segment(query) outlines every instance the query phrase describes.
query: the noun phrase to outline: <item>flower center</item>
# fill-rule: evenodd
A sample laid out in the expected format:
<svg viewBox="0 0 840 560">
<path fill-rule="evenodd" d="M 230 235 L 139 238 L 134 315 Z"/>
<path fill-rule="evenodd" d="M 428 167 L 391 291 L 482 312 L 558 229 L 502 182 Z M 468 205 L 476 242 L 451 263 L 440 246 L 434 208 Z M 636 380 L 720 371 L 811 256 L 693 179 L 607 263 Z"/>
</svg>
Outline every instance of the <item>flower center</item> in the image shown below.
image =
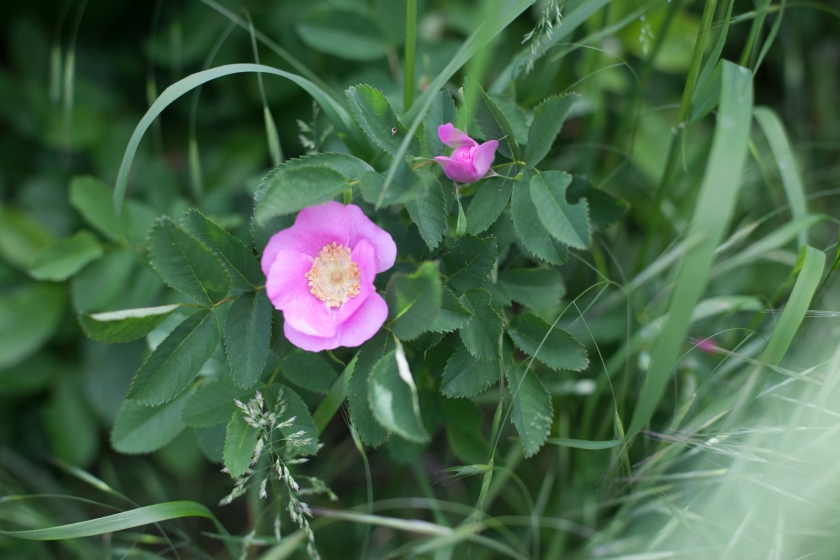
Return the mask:
<svg viewBox="0 0 840 560">
<path fill-rule="evenodd" d="M 357 296 L 360 291 L 360 272 L 357 264 L 351 260 L 351 251 L 343 246 L 334 242 L 323 247 L 318 257 L 316 257 L 310 270 L 305 276 L 309 280 L 310 292 L 330 307 L 339 307 L 349 299 Z"/>
</svg>

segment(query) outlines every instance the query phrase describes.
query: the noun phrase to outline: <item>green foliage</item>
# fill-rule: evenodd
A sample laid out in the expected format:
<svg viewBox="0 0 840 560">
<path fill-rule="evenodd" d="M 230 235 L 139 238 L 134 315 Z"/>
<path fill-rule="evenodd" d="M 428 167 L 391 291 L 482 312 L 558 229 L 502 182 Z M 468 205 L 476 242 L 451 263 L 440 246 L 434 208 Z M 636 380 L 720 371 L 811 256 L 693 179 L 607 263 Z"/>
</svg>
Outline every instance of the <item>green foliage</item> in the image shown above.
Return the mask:
<svg viewBox="0 0 840 560">
<path fill-rule="evenodd" d="M 413 171 L 406 162 L 404 165 L 399 165 L 390 187 L 386 190 L 382 200 L 382 205 L 404 204 L 424 196 L 431 191 L 440 188 L 436 178 L 429 173 Z M 382 194 L 386 179 L 383 175 L 372 171 L 363 173 L 359 186 L 360 192 L 363 200 L 371 204 L 376 204 Z"/>
<path fill-rule="evenodd" d="M 513 411 L 512 420 L 521 437 L 524 457 L 529 457 L 537 453 L 544 443 L 550 431 L 553 415 L 553 408 L 550 396 L 541 382 L 532 371 L 523 364 L 518 365 L 512 364 L 508 368 L 507 375 L 511 393 L 513 397 Z"/>
<path fill-rule="evenodd" d="M 544 159 L 551 148 L 564 123 L 572 106 L 579 97 L 576 93 L 548 97 L 534 109 L 533 121 L 528 131 L 528 140 L 523 155 L 527 169 L 533 168 Z"/>
<path fill-rule="evenodd" d="M 88 176 L 75 177 L 70 184 L 70 203 L 83 217 L 88 223 L 100 233 L 115 243 L 125 243 L 125 237 L 120 220 L 117 215 L 114 208 L 111 188 L 96 178 Z"/>
<path fill-rule="evenodd" d="M 223 456 L 225 466 L 232 477 L 241 477 L 251 464 L 260 430 L 247 423 L 241 411 L 235 410 L 227 426 Z"/>
<path fill-rule="evenodd" d="M 440 333 L 455 331 L 465 326 L 471 315 L 449 289 L 443 287 L 440 307 L 433 323 L 429 330 Z"/>
<path fill-rule="evenodd" d="M 35 352 L 53 335 L 62 317 L 66 299 L 65 293 L 59 287 L 43 283 L 32 283 L 20 287 L 13 291 L 0 295 L 0 368 L 5 368 L 17 364 Z"/>
<path fill-rule="evenodd" d="M 368 379 L 368 391 L 370 407 L 374 416 L 384 427 L 411 442 L 424 443 L 430 441 L 430 436 L 423 425 L 416 386 L 401 346 L 397 346 L 396 350 L 387 353 L 376 363 Z"/>
<path fill-rule="evenodd" d="M 473 235 L 477 235 L 487 230 L 495 223 L 506 207 L 512 193 L 514 181 L 507 177 L 491 177 L 482 182 L 481 186 L 472 199 L 466 212 L 467 232 Z"/>
<path fill-rule="evenodd" d="M 111 435 L 111 443 L 118 452 L 133 454 L 149 453 L 159 449 L 174 439 L 185 427 L 181 417 L 185 407 L 192 395 L 192 391 L 186 391 L 177 398 L 159 406 L 146 406 L 130 400 L 125 401 L 116 418 Z"/>
<path fill-rule="evenodd" d="M 512 300 L 533 309 L 546 309 L 558 305 L 565 292 L 563 281 L 559 273 L 549 268 L 535 268 L 531 269 L 515 269 L 507 270 L 499 276 L 499 283 L 505 290 Z"/>
<path fill-rule="evenodd" d="M 231 284 L 230 276 L 221 263 L 204 244 L 193 237 L 166 216 L 157 221 L 149 236 L 149 245 L 150 261 L 152 265 L 169 285 L 183 293 L 201 305 L 211 306 L 222 299 L 229 291 Z"/>
<path fill-rule="evenodd" d="M 125 310 L 110 312 L 79 315 L 79 321 L 86 335 L 94 340 L 111 343 L 129 342 L 147 335 L 181 306 L 174 304 L 157 307 Z"/>
<path fill-rule="evenodd" d="M 305 455 L 316 455 L 319 449 L 318 430 L 313 420 L 306 404 L 297 393 L 287 386 L 283 386 L 284 400 L 286 407 L 286 416 L 296 418 L 288 426 L 280 425 L 280 430 L 284 436 L 288 437 L 297 434 L 301 434 L 301 438 L 309 441 L 300 447 L 301 453 Z M 272 385 L 273 389 L 278 385 Z"/>
<path fill-rule="evenodd" d="M 565 369 L 579 371 L 585 369 L 589 363 L 585 349 L 571 334 L 548 324 L 538 317 L 529 313 L 523 313 L 515 317 L 507 331 L 518 347 L 529 355 L 534 357 L 549 367 L 556 370 Z"/>
<path fill-rule="evenodd" d="M 476 102 L 473 111 L 476 121 L 487 140 L 499 140 L 498 151 L 503 155 L 516 161 L 520 160 L 520 151 L 512 128 L 506 117 L 495 102 L 488 96 L 480 85 L 474 80 L 468 79 L 465 85 L 467 98 Z"/>
<path fill-rule="evenodd" d="M 270 343 L 271 336 L 272 306 L 263 290 L 256 293 L 245 293 L 234 301 L 227 313 L 224 329 L 226 351 L 233 378 L 236 384 L 243 388 L 251 387 L 259 378 L 264 366 Z"/>
<path fill-rule="evenodd" d="M 451 95 L 448 90 L 442 88 L 433 98 L 430 106 L 423 122 L 424 138 L 426 151 L 432 156 L 438 156 L 443 154 L 445 148 L 438 135 L 438 128 L 444 124 L 455 122 L 455 106 Z"/>
<path fill-rule="evenodd" d="M 484 361 L 475 359 L 465 346 L 460 346 L 447 362 L 440 388 L 444 395 L 451 398 L 462 397 L 471 397 L 481 392 L 499 380 L 500 366 L 499 361 Z"/>
<path fill-rule="evenodd" d="M 530 182 L 531 197 L 540 220 L 550 235 L 560 242 L 575 248 L 584 249 L 588 248 L 591 242 L 588 212 L 588 208 L 585 202 L 580 201 L 573 205 L 568 203 L 566 199 L 566 189 L 571 182 L 571 176 L 561 172 L 547 172 L 532 174 Z"/>
<path fill-rule="evenodd" d="M 346 91 L 347 98 L 353 110 L 357 121 L 366 134 L 378 145 L 389 154 L 396 157 L 402 142 L 407 139 L 408 143 L 406 154 L 412 156 L 417 156 L 420 152 L 420 143 L 416 136 L 407 129 L 399 120 L 382 92 L 368 85 L 361 84 L 350 88 Z"/>
<path fill-rule="evenodd" d="M 504 326 L 501 318 L 492 306 L 492 295 L 486 290 L 477 288 L 464 293 L 459 299 L 464 309 L 468 311 L 471 315 L 466 324 L 460 328 L 460 337 L 466 347 L 472 355 L 480 360 L 497 360 L 499 355 L 499 340 Z"/>
<path fill-rule="evenodd" d="M 407 203 L 406 208 L 412 220 L 419 230 L 420 234 L 431 252 L 437 249 L 447 229 L 446 219 L 449 214 L 449 206 L 442 187 L 438 181 L 432 177 L 424 180 L 430 185 L 425 195 L 417 197 Z"/>
<path fill-rule="evenodd" d="M 184 423 L 188 426 L 198 428 L 210 427 L 229 422 L 236 408 L 234 398 L 246 403 L 253 396 L 255 388 L 242 388 L 236 385 L 230 378 L 225 377 L 202 384 L 188 400 L 182 410 L 181 417 Z"/>
<path fill-rule="evenodd" d="M 331 365 L 322 357 L 316 354 L 302 352 L 293 354 L 281 360 L 281 370 L 284 376 L 295 385 L 316 393 L 327 394 L 335 381 L 337 376 Z"/>
<path fill-rule="evenodd" d="M 287 168 L 282 166 L 275 169 L 265 180 L 264 192 L 257 205 L 255 214 L 258 222 L 265 222 L 271 218 L 296 212 L 308 206 L 319 204 L 332 199 L 348 188 L 347 180 L 338 172 L 327 167 L 315 166 L 295 166 Z"/>
<path fill-rule="evenodd" d="M 213 355 L 219 342 L 219 332 L 215 313 L 211 310 L 199 310 L 179 324 L 172 332 L 149 356 L 137 372 L 128 393 L 128 398 L 135 400 L 147 406 L 155 406 L 171 400 L 181 393 L 198 373 L 202 367 Z"/>
<path fill-rule="evenodd" d="M 103 253 L 103 249 L 92 234 L 83 230 L 68 238 L 56 241 L 48 246 L 37 255 L 30 270 L 31 276 L 39 280 L 46 280 L 58 282 L 65 280 L 75 274 L 87 264 L 101 257 Z"/>
<path fill-rule="evenodd" d="M 538 258 L 551 264 L 564 265 L 568 259 L 568 250 L 567 246 L 553 238 L 540 220 L 536 219 L 537 210 L 531 196 L 530 183 L 532 179 L 529 173 L 525 172 L 520 179 L 515 181 L 512 192 L 510 209 L 514 228 L 519 239 L 528 252 Z"/>
<path fill-rule="evenodd" d="M 394 338 L 384 331 L 380 332 L 364 344 L 361 348 L 347 390 L 347 399 L 352 423 L 360 438 L 365 443 L 373 447 L 378 447 L 385 441 L 389 432 L 377 422 L 369 405 L 368 380 L 374 368 L 384 355 L 394 350 Z"/>
<path fill-rule="evenodd" d="M 435 322 L 441 302 L 442 290 L 438 273 L 436 266 L 430 262 L 424 262 L 417 271 L 409 275 L 397 273 L 392 276 L 386 291 L 386 300 L 388 304 L 390 327 L 395 336 L 404 340 L 412 340 L 427 330 L 431 329 Z"/>
<path fill-rule="evenodd" d="M 461 292 L 466 292 L 472 289 L 481 287 L 486 280 L 496 261 L 496 241 L 495 237 L 479 238 L 468 235 L 459 239 L 449 252 L 443 254 L 442 258 L 450 284 L 457 290 Z"/>
</svg>

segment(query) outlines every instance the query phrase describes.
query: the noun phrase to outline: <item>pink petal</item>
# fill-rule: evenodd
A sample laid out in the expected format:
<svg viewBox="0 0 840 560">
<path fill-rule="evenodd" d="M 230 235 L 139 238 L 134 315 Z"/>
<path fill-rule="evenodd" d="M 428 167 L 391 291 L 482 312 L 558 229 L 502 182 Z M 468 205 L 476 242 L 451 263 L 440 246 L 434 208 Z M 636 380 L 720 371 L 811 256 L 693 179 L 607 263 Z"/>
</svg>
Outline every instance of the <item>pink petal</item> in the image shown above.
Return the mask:
<svg viewBox="0 0 840 560">
<path fill-rule="evenodd" d="M 460 130 L 455 128 L 450 122 L 439 126 L 438 131 L 440 141 L 450 147 L 455 148 L 463 146 L 477 146 L 477 142 L 469 137 L 467 134 Z"/>
<path fill-rule="evenodd" d="M 442 167 L 445 175 L 450 179 L 458 183 L 470 183 L 475 181 L 474 174 L 472 167 L 463 162 L 454 160 L 444 156 L 438 156 L 434 158 Z"/>
<path fill-rule="evenodd" d="M 373 337 L 384 323 L 388 315 L 388 309 L 385 301 L 377 292 L 372 292 L 361 307 L 342 325 L 338 327 L 335 335 L 326 337 L 313 336 L 299 331 L 286 322 L 284 326 L 284 334 L 291 343 L 305 350 L 315 352 L 334 349 L 339 346 L 356 347 Z"/>
<path fill-rule="evenodd" d="M 396 245 L 389 234 L 377 226 L 355 205 L 343 205 L 332 200 L 323 204 L 303 209 L 298 215 L 293 226 L 277 233 L 271 238 L 263 253 L 262 264 L 263 271 L 267 276 L 278 250 L 285 249 L 294 250 L 307 255 L 317 256 L 324 246 L 334 242 L 352 248 L 361 239 L 368 239 L 376 250 L 377 273 L 392 267 L 396 256 Z"/>
<path fill-rule="evenodd" d="M 476 180 L 484 177 L 490 169 L 494 159 L 499 143 L 495 140 L 491 140 L 478 146 L 474 153 L 473 163 L 476 175 Z"/>
<path fill-rule="evenodd" d="M 335 335 L 336 328 L 328 305 L 310 293 L 301 295 L 287 303 L 282 310 L 285 324 L 293 327 L 300 332 L 315 336 L 326 337 Z"/>
<path fill-rule="evenodd" d="M 305 294 L 311 294 L 306 274 L 311 268 L 314 259 L 310 255 L 305 255 L 293 250 L 281 249 L 275 253 L 273 264 L 266 276 L 266 294 L 275 307 L 281 310 L 288 305 L 295 299 Z"/>
</svg>

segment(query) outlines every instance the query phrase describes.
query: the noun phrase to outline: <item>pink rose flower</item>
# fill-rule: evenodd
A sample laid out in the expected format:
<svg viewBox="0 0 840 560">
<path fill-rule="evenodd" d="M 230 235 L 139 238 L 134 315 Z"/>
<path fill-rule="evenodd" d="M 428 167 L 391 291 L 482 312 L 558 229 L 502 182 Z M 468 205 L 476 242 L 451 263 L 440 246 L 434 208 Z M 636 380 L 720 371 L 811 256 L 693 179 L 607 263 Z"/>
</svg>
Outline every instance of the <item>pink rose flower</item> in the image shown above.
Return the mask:
<svg viewBox="0 0 840 560">
<path fill-rule="evenodd" d="M 261 265 L 267 278 L 266 293 L 275 307 L 283 312 L 285 337 L 294 345 L 311 352 L 333 349 L 340 346 L 355 347 L 370 339 L 382 326 L 388 315 L 387 303 L 375 290 L 373 283 L 376 274 L 392 267 L 396 257 L 396 246 L 391 236 L 372 222 L 357 206 L 330 201 L 321 205 L 306 208 L 299 213 L 293 226 L 274 234 L 264 250 Z"/>
<path fill-rule="evenodd" d="M 451 122 L 438 127 L 438 134 L 441 142 L 454 149 L 450 157 L 438 156 L 434 158 L 442 167 L 445 174 L 449 179 L 458 183 L 473 183 L 483 178 L 489 171 L 499 144 L 497 140 L 491 140 L 480 145 L 461 130 L 454 128 Z"/>
</svg>

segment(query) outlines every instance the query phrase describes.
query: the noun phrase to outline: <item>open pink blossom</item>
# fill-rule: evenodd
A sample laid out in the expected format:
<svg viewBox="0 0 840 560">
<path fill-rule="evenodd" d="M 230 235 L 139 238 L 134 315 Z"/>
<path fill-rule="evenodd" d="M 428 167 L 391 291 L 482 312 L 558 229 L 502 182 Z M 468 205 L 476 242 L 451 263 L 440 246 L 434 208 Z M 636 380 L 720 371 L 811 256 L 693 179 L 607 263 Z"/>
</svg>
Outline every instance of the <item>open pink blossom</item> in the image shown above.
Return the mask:
<svg viewBox="0 0 840 560">
<path fill-rule="evenodd" d="M 267 278 L 266 293 L 275 307 L 283 312 L 285 337 L 293 344 L 305 350 L 315 352 L 343 346 L 356 347 L 372 337 L 381 327 L 388 315 L 387 303 L 375 290 L 373 283 L 376 274 L 390 268 L 395 262 L 396 246 L 391 236 L 372 222 L 357 206 L 330 202 L 307 208 L 299 213 L 293 226 L 274 234 L 264 250 L 261 265 Z"/>
<path fill-rule="evenodd" d="M 499 144 L 497 140 L 491 140 L 480 145 L 461 130 L 455 128 L 451 122 L 438 127 L 438 134 L 441 142 L 454 149 L 450 157 L 438 156 L 434 158 L 442 167 L 445 174 L 448 178 L 458 183 L 473 183 L 483 178 L 489 171 L 494 159 L 496 150 Z"/>
</svg>

